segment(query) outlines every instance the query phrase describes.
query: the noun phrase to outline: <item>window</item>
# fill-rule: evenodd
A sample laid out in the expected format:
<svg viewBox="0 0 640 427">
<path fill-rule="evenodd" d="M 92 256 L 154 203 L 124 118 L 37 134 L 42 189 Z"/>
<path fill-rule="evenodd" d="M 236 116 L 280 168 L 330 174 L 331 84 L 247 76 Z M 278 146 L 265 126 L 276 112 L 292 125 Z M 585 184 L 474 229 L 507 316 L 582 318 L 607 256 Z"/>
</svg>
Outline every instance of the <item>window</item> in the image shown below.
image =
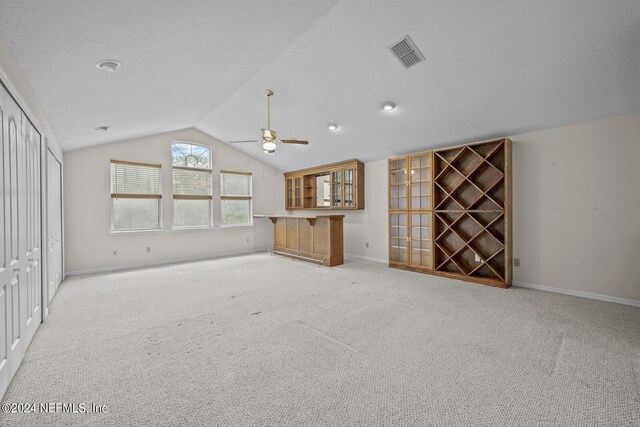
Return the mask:
<svg viewBox="0 0 640 427">
<path fill-rule="evenodd" d="M 115 160 L 111 160 L 110 168 L 111 174 L 112 222 L 112 231 L 160 229 L 161 221 L 160 206 L 162 194 L 161 177 L 161 165 L 140 163 Z"/>
<path fill-rule="evenodd" d="M 223 225 L 252 225 L 252 190 L 251 173 L 221 171 L 221 216 Z"/>
<path fill-rule="evenodd" d="M 173 222 L 174 228 L 195 227 L 212 227 L 212 177 L 210 148 L 194 144 L 177 142 L 172 144 L 173 170 L 173 195 L 174 201 Z"/>
</svg>

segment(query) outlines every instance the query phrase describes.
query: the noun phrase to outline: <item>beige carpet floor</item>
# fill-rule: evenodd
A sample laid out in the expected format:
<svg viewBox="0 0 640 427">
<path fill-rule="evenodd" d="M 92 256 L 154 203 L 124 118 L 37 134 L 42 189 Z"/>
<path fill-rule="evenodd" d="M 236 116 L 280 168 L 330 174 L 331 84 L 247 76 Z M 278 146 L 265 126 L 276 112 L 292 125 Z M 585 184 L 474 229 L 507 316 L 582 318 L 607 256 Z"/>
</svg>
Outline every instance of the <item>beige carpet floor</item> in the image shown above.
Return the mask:
<svg viewBox="0 0 640 427">
<path fill-rule="evenodd" d="M 387 268 L 381 264 L 351 261 L 340 267 L 326 268 L 265 254 L 252 255 L 67 279 L 58 290 L 49 318 L 39 329 L 2 403 L 65 403 L 106 405 L 106 413 L 67 414 L 57 413 L 0 414 L 1 426 L 430 426 L 552 426 L 640 426 L 640 309 L 632 307 L 519 288 L 504 290 Z"/>
</svg>

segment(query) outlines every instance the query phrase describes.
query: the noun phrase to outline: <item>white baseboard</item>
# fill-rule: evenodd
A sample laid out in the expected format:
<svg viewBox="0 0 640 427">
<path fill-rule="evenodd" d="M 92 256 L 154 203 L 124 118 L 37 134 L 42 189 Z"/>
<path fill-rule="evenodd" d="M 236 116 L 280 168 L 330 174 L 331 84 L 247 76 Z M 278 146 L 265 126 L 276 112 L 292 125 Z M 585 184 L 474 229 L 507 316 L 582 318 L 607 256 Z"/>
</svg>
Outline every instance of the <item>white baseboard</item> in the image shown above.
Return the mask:
<svg viewBox="0 0 640 427">
<path fill-rule="evenodd" d="M 374 262 L 387 264 L 389 260 L 371 257 L 361 256 L 362 255 L 349 254 L 345 253 L 344 255 L 345 259 L 356 260 L 362 260 Z"/>
<path fill-rule="evenodd" d="M 104 273 L 137 269 L 157 266 L 183 263 L 193 261 L 197 261 L 220 258 L 251 254 L 262 252 L 266 252 L 267 248 L 262 249 L 257 249 L 249 251 L 231 252 L 185 257 L 167 259 L 159 260 L 143 263 L 114 266 L 102 267 L 91 269 L 72 271 L 66 273 L 65 277 Z"/>
<path fill-rule="evenodd" d="M 514 281 L 511 283 L 515 286 L 526 288 L 569 295 L 590 299 L 616 303 L 626 305 L 637 307 L 640 307 L 640 301 L 629 299 L 605 295 L 569 289 L 560 288 L 544 285 L 534 284 L 518 281 Z"/>
</svg>

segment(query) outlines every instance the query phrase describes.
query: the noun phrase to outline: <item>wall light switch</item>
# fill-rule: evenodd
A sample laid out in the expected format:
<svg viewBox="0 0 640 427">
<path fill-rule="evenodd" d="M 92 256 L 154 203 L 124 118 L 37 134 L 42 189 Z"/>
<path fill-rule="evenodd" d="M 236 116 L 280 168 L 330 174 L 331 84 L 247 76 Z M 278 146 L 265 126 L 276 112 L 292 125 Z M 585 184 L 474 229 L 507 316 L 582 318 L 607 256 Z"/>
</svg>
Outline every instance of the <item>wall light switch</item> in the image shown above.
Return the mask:
<svg viewBox="0 0 640 427">
<path fill-rule="evenodd" d="M 518 258 L 513 258 L 513 266 L 515 267 L 519 267 L 520 265 L 520 259 Z"/>
</svg>

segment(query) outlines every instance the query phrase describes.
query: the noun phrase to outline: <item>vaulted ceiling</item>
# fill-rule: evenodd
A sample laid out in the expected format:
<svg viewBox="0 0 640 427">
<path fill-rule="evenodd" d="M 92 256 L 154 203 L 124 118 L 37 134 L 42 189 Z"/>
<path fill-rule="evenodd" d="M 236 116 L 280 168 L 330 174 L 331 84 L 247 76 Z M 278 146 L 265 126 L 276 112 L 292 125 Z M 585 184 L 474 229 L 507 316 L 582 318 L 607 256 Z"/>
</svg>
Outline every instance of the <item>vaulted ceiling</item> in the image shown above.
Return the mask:
<svg viewBox="0 0 640 427">
<path fill-rule="evenodd" d="M 112 1 L 74 0 L 55 1 L 0 0 L 0 31 L 8 41 L 65 150 L 193 126 L 221 140 L 254 139 L 266 124 L 265 88 L 273 88 L 272 127 L 284 138 L 310 139 L 310 146 L 278 146 L 278 167 L 287 170 L 352 158 L 370 161 L 404 153 L 640 111 L 640 0 L 582 0 L 444 1 L 406 0 L 384 1 L 350 0 L 334 1 L 258 0 L 222 1 L 116 0 Z M 409 33 L 427 60 L 405 70 L 387 48 Z M 124 65 L 114 74 L 93 67 L 99 59 L 118 59 Z M 236 148 L 261 159 L 262 153 L 259 144 L 235 144 Z M 398 104 L 395 111 L 385 113 L 379 106 L 388 99 Z M 94 131 L 100 125 L 112 126 L 107 134 Z M 326 128 L 330 121 L 340 126 L 335 133 Z"/>
</svg>

